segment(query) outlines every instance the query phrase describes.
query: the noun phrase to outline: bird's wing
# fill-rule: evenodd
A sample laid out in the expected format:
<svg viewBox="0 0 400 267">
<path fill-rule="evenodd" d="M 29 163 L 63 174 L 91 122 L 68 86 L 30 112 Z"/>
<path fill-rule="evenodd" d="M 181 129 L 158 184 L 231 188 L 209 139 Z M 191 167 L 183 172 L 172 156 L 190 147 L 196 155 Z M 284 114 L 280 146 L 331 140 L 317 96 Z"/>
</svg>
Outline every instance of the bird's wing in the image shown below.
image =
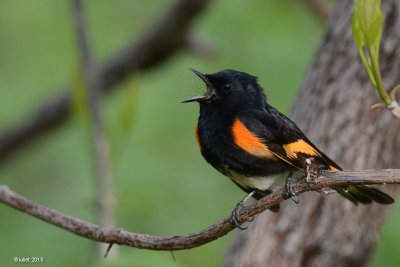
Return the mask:
<svg viewBox="0 0 400 267">
<path fill-rule="evenodd" d="M 305 170 L 307 165 L 306 159 L 313 157 L 316 164 L 325 166 L 325 169 L 329 169 L 335 171 L 342 169 L 333 161 L 319 150 L 304 134 L 297 126 L 297 125 L 284 115 L 271 107 L 266 110 L 255 110 L 240 114 L 236 119 L 244 124 L 245 127 L 255 136 L 259 139 L 270 152 L 274 156 L 279 160 L 300 170 Z"/>
<path fill-rule="evenodd" d="M 255 110 L 247 111 L 238 115 L 233 124 L 233 132 L 235 132 L 235 125 L 244 132 L 247 132 L 247 139 L 258 142 L 247 143 L 248 148 L 256 148 L 252 145 L 257 143 L 258 148 L 257 151 L 260 151 L 260 156 L 272 157 L 300 170 L 305 171 L 307 164 L 306 159 L 313 157 L 316 164 L 322 165 L 328 170 L 337 171 L 342 170 L 337 164 L 319 150 L 304 134 L 297 126 L 297 125 L 284 115 L 268 105 L 265 110 Z M 359 203 L 368 204 L 374 201 L 383 204 L 390 204 L 394 202 L 392 198 L 374 187 L 364 186 L 350 186 L 345 188 L 339 187 L 334 188 L 338 193 L 356 204 Z"/>
</svg>

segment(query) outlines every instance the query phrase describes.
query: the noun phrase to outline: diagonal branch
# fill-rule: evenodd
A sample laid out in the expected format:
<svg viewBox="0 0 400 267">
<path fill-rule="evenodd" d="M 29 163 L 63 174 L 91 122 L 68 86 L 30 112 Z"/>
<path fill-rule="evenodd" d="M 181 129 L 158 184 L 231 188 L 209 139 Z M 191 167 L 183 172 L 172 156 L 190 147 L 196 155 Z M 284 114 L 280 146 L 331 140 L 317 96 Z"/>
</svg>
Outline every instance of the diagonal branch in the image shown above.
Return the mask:
<svg viewBox="0 0 400 267">
<path fill-rule="evenodd" d="M 178 250 L 194 248 L 210 242 L 232 231 L 235 227 L 230 219 L 225 219 L 199 232 L 182 236 L 164 237 L 135 233 L 120 228 L 112 227 L 101 227 L 70 216 L 65 215 L 55 210 L 43 206 L 21 196 L 14 192 L 3 184 L 0 188 L 0 202 L 8 205 L 16 209 L 73 233 L 78 235 L 98 242 L 111 243 L 145 249 L 156 250 Z M 327 171 L 323 171 L 321 175 L 314 179 L 312 186 L 303 180 L 297 181 L 293 183 L 293 191 L 297 194 L 301 194 L 308 191 L 319 190 L 327 187 L 338 186 L 358 185 L 385 184 L 400 184 L 400 169 L 387 169 L 383 170 L 368 170 L 355 172 L 349 171 L 333 172 Z M 262 212 L 271 207 L 280 203 L 288 198 L 284 189 L 280 189 L 249 206 L 239 209 L 237 214 L 238 222 L 243 223 L 250 220 L 254 216 Z"/>
<path fill-rule="evenodd" d="M 205 10 L 211 0 L 178 0 L 148 31 L 144 33 L 141 39 L 128 45 L 125 49 L 120 50 L 103 65 L 99 67 L 99 78 L 102 85 L 102 90 L 106 91 L 110 91 L 114 89 L 116 84 L 120 83 L 130 75 L 138 71 L 142 71 L 155 66 L 166 60 L 183 48 L 185 48 L 190 38 L 189 27 L 192 21 Z M 70 86 L 67 85 L 62 88 L 62 93 L 40 106 L 25 119 L 0 134 L 0 162 L 3 161 L 16 151 L 50 130 L 59 126 L 68 118 L 72 100 Z"/>
</svg>

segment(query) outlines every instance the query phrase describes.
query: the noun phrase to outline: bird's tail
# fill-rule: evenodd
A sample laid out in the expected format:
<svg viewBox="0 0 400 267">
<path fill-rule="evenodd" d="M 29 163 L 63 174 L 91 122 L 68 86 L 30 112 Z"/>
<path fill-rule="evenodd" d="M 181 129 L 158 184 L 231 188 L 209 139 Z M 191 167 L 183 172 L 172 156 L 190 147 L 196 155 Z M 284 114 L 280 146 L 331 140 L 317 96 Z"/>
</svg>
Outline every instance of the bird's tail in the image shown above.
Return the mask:
<svg viewBox="0 0 400 267">
<path fill-rule="evenodd" d="M 348 199 L 357 205 L 358 203 L 365 204 L 369 204 L 374 201 L 381 204 L 391 204 L 395 201 L 393 198 L 374 187 L 361 185 L 359 186 L 350 186 L 346 188 L 340 187 L 334 187 L 333 189 L 337 191 L 339 194 Z"/>
</svg>

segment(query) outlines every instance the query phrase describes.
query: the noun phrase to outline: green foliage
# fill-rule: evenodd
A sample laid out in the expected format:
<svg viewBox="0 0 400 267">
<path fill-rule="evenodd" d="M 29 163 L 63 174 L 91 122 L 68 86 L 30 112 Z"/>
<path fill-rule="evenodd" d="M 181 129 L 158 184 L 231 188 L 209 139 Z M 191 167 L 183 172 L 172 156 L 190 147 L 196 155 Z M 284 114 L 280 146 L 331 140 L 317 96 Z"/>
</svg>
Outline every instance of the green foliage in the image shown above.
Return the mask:
<svg viewBox="0 0 400 267">
<path fill-rule="evenodd" d="M 365 67 L 372 84 L 378 92 L 381 98 L 387 106 L 391 104 L 392 100 L 385 90 L 379 68 L 379 50 L 381 38 L 383 21 L 383 16 L 380 8 L 381 2 L 380 0 L 354 0 L 354 8 L 352 28 L 353 32 L 353 37 L 357 45 L 360 56 Z"/>
<path fill-rule="evenodd" d="M 366 45 L 371 47 L 374 51 L 374 56 L 378 57 L 379 53 L 379 47 L 381 36 L 382 29 L 383 17 L 382 13 L 380 9 L 381 1 L 379 0 L 355 0 L 353 22 L 353 31 L 354 37 L 359 48 Z"/>
</svg>

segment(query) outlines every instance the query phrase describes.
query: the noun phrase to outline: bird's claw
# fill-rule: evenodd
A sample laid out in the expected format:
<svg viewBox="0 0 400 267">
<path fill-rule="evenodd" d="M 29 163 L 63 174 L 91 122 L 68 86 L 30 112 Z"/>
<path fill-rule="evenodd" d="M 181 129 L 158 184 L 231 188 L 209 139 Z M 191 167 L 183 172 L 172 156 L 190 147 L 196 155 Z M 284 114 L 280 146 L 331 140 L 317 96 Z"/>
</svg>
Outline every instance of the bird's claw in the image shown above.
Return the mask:
<svg viewBox="0 0 400 267">
<path fill-rule="evenodd" d="M 243 208 L 243 204 L 241 200 L 235 207 L 231 214 L 230 219 L 237 228 L 241 230 L 245 230 L 249 227 L 244 227 L 239 223 L 238 214 L 238 210 L 242 208 Z"/>
<path fill-rule="evenodd" d="M 314 162 L 315 160 L 312 156 L 311 158 L 307 158 L 306 161 L 307 166 L 306 167 L 306 176 L 305 178 L 306 182 L 310 184 L 311 185 L 314 183 L 315 179 L 319 177 L 324 169 L 326 167 L 323 165 L 319 165 Z"/>
<path fill-rule="evenodd" d="M 239 223 L 238 215 L 238 211 L 243 208 L 244 208 L 244 202 L 254 194 L 256 192 L 252 191 L 254 192 L 249 193 L 245 198 L 238 202 L 231 214 L 230 219 L 237 228 L 241 230 L 245 230 L 249 227 L 240 226 L 242 225 Z M 254 216 L 248 221 L 251 222 L 254 220 Z"/>
<path fill-rule="evenodd" d="M 285 184 L 285 192 L 288 198 L 289 196 L 293 202 L 297 204 L 299 203 L 299 201 L 296 197 L 296 195 L 294 191 L 293 190 L 293 185 L 292 187 L 293 180 L 291 178 L 292 173 L 287 178 Z"/>
</svg>

